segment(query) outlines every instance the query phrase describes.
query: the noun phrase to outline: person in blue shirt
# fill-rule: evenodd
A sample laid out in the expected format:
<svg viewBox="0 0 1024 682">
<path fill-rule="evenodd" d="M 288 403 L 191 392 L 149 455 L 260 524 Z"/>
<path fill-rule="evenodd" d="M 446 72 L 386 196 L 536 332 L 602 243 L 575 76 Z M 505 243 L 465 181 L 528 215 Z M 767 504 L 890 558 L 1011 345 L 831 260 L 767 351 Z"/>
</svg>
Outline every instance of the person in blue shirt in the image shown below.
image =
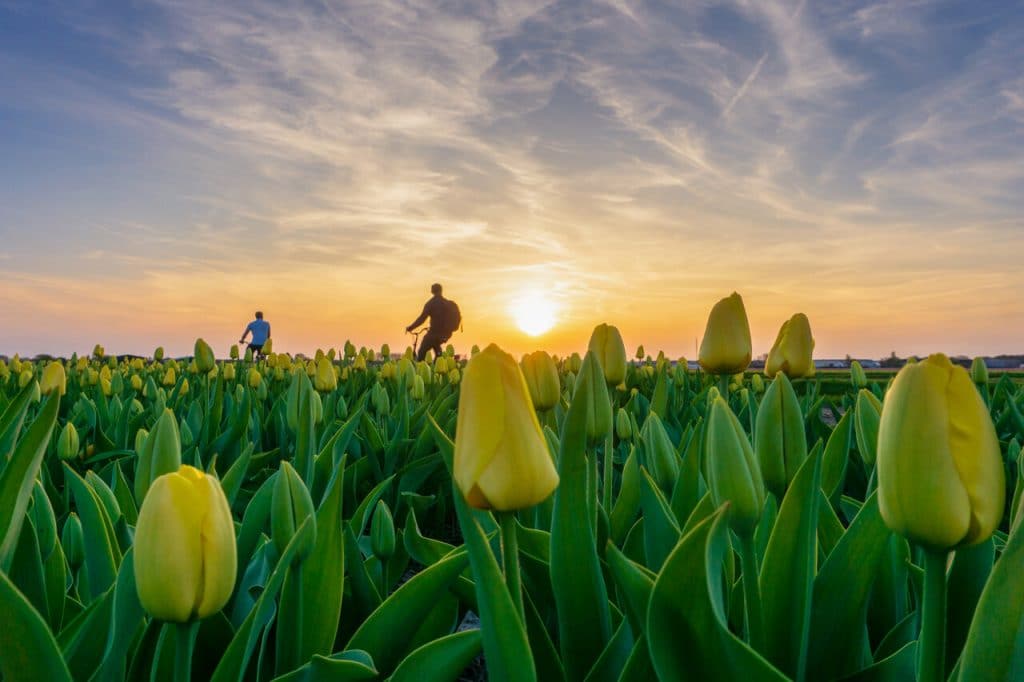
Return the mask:
<svg viewBox="0 0 1024 682">
<path fill-rule="evenodd" d="M 263 347 L 271 335 L 271 329 L 270 324 L 263 319 L 263 313 L 260 311 L 256 311 L 254 320 L 248 324 L 239 342 L 245 344 L 247 335 L 252 334 L 252 339 L 249 344 L 248 348 L 252 350 L 254 355 L 261 355 Z"/>
</svg>

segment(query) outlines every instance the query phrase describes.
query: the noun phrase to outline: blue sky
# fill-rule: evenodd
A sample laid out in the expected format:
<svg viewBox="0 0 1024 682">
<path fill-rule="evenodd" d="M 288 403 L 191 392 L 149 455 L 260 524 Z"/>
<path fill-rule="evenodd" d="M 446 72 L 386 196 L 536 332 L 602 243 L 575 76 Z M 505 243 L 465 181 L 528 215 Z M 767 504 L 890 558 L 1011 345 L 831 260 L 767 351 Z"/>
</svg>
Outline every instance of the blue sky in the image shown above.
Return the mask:
<svg viewBox="0 0 1024 682">
<path fill-rule="evenodd" d="M 141 352 L 158 343 L 187 350 L 197 335 L 227 349 L 257 306 L 266 310 L 282 340 L 298 351 L 342 342 L 402 344 L 401 329 L 414 317 L 431 281 L 442 279 L 471 322 L 464 343 L 498 341 L 515 350 L 581 348 L 595 323 L 617 323 L 628 343 L 690 355 L 712 303 L 736 289 L 744 295 L 758 353 L 767 351 L 780 324 L 797 310 L 809 314 L 821 355 L 948 352 L 974 354 L 1022 351 L 1024 274 L 1024 6 L 1014 2 L 637 2 L 283 2 L 279 1 L 114 3 L 0 1 L 0 295 L 1 353 L 70 352 L 103 340 L 110 351 Z M 547 337 L 529 340 L 509 321 L 508 306 L 523 293 L 553 302 L 560 322 Z"/>
</svg>

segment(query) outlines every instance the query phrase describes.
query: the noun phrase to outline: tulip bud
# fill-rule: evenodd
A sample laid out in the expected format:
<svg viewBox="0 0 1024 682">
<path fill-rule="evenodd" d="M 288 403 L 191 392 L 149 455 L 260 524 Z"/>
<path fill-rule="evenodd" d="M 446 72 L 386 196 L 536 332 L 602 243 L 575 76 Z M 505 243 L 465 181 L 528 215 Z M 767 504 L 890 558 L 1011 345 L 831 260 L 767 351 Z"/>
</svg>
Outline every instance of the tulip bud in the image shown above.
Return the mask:
<svg viewBox="0 0 1024 682">
<path fill-rule="evenodd" d="M 850 367 L 851 383 L 855 389 L 861 389 L 866 388 L 868 384 L 868 380 L 865 372 L 859 361 L 853 360 Z"/>
<path fill-rule="evenodd" d="M 390 414 L 390 399 L 388 393 L 380 383 L 375 383 L 371 389 L 370 403 L 376 413 L 381 416 L 386 416 Z"/>
<path fill-rule="evenodd" d="M 721 395 L 716 395 L 711 402 L 706 431 L 706 453 L 709 488 L 715 505 L 719 506 L 726 502 L 730 502 L 729 513 L 730 525 L 737 534 L 744 536 L 752 535 L 761 515 L 766 495 L 763 481 L 756 457 L 741 424 Z"/>
<path fill-rule="evenodd" d="M 807 447 L 804 429 L 804 420 L 797 395 L 785 373 L 780 372 L 769 386 L 757 411 L 755 433 L 755 452 L 766 486 L 780 501 L 783 497 L 786 489 L 807 456 Z"/>
<path fill-rule="evenodd" d="M 164 356 L 164 350 L 162 346 L 156 348 L 154 352 L 154 359 L 159 362 L 163 360 Z"/>
<path fill-rule="evenodd" d="M 352 367 L 353 370 L 358 370 L 365 371 L 367 368 L 367 364 L 364 356 L 360 355 L 353 360 Z"/>
<path fill-rule="evenodd" d="M 177 471 L 181 466 L 181 439 L 177 421 L 172 411 L 165 407 L 138 454 L 135 482 L 136 501 L 141 504 L 146 496 L 152 482 L 162 475 Z"/>
<path fill-rule="evenodd" d="M 71 460 L 78 456 L 80 448 L 80 442 L 78 433 L 73 423 L 69 421 L 65 425 L 60 434 L 58 439 L 57 450 L 58 457 L 62 460 Z"/>
<path fill-rule="evenodd" d="M 332 392 L 337 388 L 337 377 L 335 373 L 333 364 L 325 356 L 316 364 L 314 384 L 317 391 Z"/>
<path fill-rule="evenodd" d="M 551 357 L 545 351 L 537 351 L 522 357 L 521 368 L 535 409 L 545 411 L 554 407 L 560 401 L 560 385 L 557 367 Z"/>
<path fill-rule="evenodd" d="M 268 338 L 264 344 L 261 352 L 265 355 L 268 355 L 273 352 L 273 346 L 272 339 Z"/>
<path fill-rule="evenodd" d="M 391 350 L 389 344 L 385 343 L 381 345 L 380 353 L 381 357 L 385 360 L 390 359 L 391 354 Z"/>
<path fill-rule="evenodd" d="M 413 399 L 418 400 L 423 400 L 425 393 L 425 386 L 421 377 L 417 375 L 414 375 L 410 388 L 410 393 Z"/>
<path fill-rule="evenodd" d="M 23 388 L 27 385 L 34 380 L 34 376 L 31 370 L 23 370 L 19 375 L 18 382 L 19 388 Z"/>
<path fill-rule="evenodd" d="M 394 523 L 391 513 L 386 503 L 382 500 L 378 500 L 371 522 L 371 548 L 373 555 L 385 562 L 394 555 L 396 542 Z"/>
<path fill-rule="evenodd" d="M 712 308 L 699 352 L 699 363 L 705 371 L 714 374 L 732 374 L 743 371 L 749 366 L 752 354 L 752 346 L 749 326 L 742 298 L 734 292 L 730 296 L 721 300 Z"/>
<path fill-rule="evenodd" d="M 579 354 L 574 352 L 568 359 L 569 370 L 575 374 L 579 374 L 580 370 L 582 366 L 582 359 Z"/>
<path fill-rule="evenodd" d="M 929 548 L 941 550 L 984 542 L 999 525 L 1004 510 L 1005 476 L 999 442 L 991 417 L 966 370 L 953 365 L 945 355 L 936 354 L 919 363 L 901 368 L 884 402 L 879 428 L 877 474 L 881 515 L 891 530 Z"/>
<path fill-rule="evenodd" d="M 812 357 L 815 344 L 807 317 L 802 313 L 797 313 L 784 323 L 768 356 L 765 367 L 765 375 L 771 378 L 781 371 L 791 378 L 810 377 L 816 373 Z"/>
<path fill-rule="evenodd" d="M 144 447 L 146 439 L 149 433 L 147 429 L 141 428 L 136 433 L 134 441 L 134 447 L 137 456 L 141 453 Z"/>
<path fill-rule="evenodd" d="M 645 359 L 646 355 L 643 345 L 641 343 L 636 350 L 635 357 L 638 361 L 642 361 Z"/>
<path fill-rule="evenodd" d="M 603 323 L 594 328 L 587 348 L 594 353 L 602 368 L 607 386 L 614 386 L 624 381 L 626 373 L 626 351 L 619 330 L 615 327 Z"/>
<path fill-rule="evenodd" d="M 71 512 L 64 524 L 61 534 L 61 545 L 70 567 L 75 570 L 84 562 L 84 537 L 83 528 L 79 517 L 75 512 Z"/>
<path fill-rule="evenodd" d="M 455 385 L 459 384 L 461 380 L 461 374 L 460 369 L 456 368 L 449 371 L 447 375 L 450 384 Z"/>
<path fill-rule="evenodd" d="M 66 374 L 63 364 L 57 361 L 51 361 L 44 369 L 40 383 L 40 391 L 43 395 L 47 395 L 55 390 L 59 395 L 63 396 L 66 392 Z"/>
<path fill-rule="evenodd" d="M 99 344 L 95 344 L 93 351 L 93 355 L 98 359 L 102 359 L 105 355 L 105 350 L 103 346 Z"/>
<path fill-rule="evenodd" d="M 658 415 L 651 411 L 640 429 L 640 437 L 648 469 L 661 490 L 670 496 L 678 477 L 679 469 L 679 457 Z"/>
<path fill-rule="evenodd" d="M 864 461 L 870 467 L 875 465 L 876 457 L 880 414 L 883 408 L 876 396 L 866 389 L 861 389 L 857 395 L 854 419 L 854 426 L 858 449 Z"/>
<path fill-rule="evenodd" d="M 751 377 L 751 387 L 753 388 L 754 392 L 759 394 L 764 392 L 765 390 L 764 380 L 760 374 L 753 374 Z"/>
<path fill-rule="evenodd" d="M 257 388 L 261 385 L 262 377 L 258 370 L 254 368 L 250 368 L 248 371 L 247 380 L 248 385 L 252 388 Z"/>
<path fill-rule="evenodd" d="M 179 391 L 180 395 L 185 395 L 189 393 L 190 387 L 188 379 L 187 378 L 182 381 Z"/>
<path fill-rule="evenodd" d="M 986 387 L 989 382 L 989 375 L 987 366 L 983 357 L 975 357 L 972 362 L 971 371 L 971 377 L 975 384 Z"/>
<path fill-rule="evenodd" d="M 471 357 L 476 355 L 481 352 L 481 350 L 478 345 L 474 344 L 471 349 Z"/>
<path fill-rule="evenodd" d="M 221 610 L 233 591 L 236 575 L 237 555 L 234 525 L 227 499 L 217 479 L 189 466 L 183 466 L 176 471 L 156 478 L 139 512 L 134 541 L 134 564 L 137 593 L 142 607 L 156 619 L 182 623 L 204 618 Z"/>
<path fill-rule="evenodd" d="M 632 436 L 632 423 L 629 415 L 623 408 L 619 408 L 616 414 L 615 421 L 615 428 L 616 434 L 620 441 L 624 441 L 630 439 Z"/>
<path fill-rule="evenodd" d="M 593 353 L 588 351 L 580 369 L 580 373 L 576 381 L 573 400 L 586 400 L 587 410 L 586 428 L 588 443 L 592 446 L 603 442 L 612 427 L 612 419 L 610 399 L 605 382 L 602 368 Z"/>
<path fill-rule="evenodd" d="M 272 495 L 271 537 L 278 554 L 282 554 L 298 529 L 307 518 L 315 519 L 315 509 L 308 489 L 293 467 L 286 461 L 282 460 Z M 297 560 L 301 561 L 313 549 L 316 534 L 310 536 L 311 541 L 298 550 Z"/>
<path fill-rule="evenodd" d="M 492 344 L 467 363 L 459 403 L 455 442 L 453 474 L 460 491 L 471 506 L 506 511 L 530 507 L 544 501 L 556 488 L 559 480 L 533 407 L 523 374 L 512 356 Z"/>
<path fill-rule="evenodd" d="M 240 356 L 239 348 L 237 344 L 232 344 L 229 350 L 229 357 L 233 360 L 238 360 Z"/>
<path fill-rule="evenodd" d="M 225 381 L 233 381 L 236 376 L 236 372 L 235 365 L 231 363 L 227 363 L 223 365 L 223 369 L 222 371 Z M 210 373 L 215 375 L 216 369 Z"/>
<path fill-rule="evenodd" d="M 162 379 L 162 385 L 170 387 L 175 385 L 177 380 L 175 371 L 173 367 L 170 367 L 165 373 Z"/>
</svg>

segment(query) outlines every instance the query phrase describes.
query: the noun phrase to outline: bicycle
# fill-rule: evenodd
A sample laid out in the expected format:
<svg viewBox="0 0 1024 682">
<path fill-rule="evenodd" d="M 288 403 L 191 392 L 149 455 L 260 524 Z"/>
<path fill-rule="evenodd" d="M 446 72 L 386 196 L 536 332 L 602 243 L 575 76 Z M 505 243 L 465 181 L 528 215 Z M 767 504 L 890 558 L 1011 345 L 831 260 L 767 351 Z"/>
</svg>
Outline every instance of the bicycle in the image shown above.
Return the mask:
<svg viewBox="0 0 1024 682">
<path fill-rule="evenodd" d="M 420 335 L 429 331 L 430 331 L 430 327 L 420 328 L 421 329 L 410 331 L 405 332 L 414 336 L 414 341 L 412 349 L 412 353 L 414 358 L 416 357 L 417 353 L 417 348 Z"/>
</svg>

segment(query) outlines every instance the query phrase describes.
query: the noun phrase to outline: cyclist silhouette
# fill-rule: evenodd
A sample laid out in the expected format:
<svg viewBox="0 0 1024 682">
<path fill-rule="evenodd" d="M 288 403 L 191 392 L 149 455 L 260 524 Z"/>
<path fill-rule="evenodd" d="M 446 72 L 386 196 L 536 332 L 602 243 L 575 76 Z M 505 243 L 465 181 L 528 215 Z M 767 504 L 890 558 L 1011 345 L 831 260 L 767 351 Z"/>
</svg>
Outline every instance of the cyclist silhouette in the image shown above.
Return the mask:
<svg viewBox="0 0 1024 682">
<path fill-rule="evenodd" d="M 406 328 L 406 332 L 411 332 L 430 318 L 430 325 L 423 338 L 416 357 L 418 361 L 423 361 L 428 350 L 433 350 L 435 358 L 442 354 L 442 346 L 461 325 L 461 314 L 456 303 L 442 296 L 442 285 L 435 282 L 431 287 L 432 296 L 424 305 L 420 316 Z"/>
</svg>

